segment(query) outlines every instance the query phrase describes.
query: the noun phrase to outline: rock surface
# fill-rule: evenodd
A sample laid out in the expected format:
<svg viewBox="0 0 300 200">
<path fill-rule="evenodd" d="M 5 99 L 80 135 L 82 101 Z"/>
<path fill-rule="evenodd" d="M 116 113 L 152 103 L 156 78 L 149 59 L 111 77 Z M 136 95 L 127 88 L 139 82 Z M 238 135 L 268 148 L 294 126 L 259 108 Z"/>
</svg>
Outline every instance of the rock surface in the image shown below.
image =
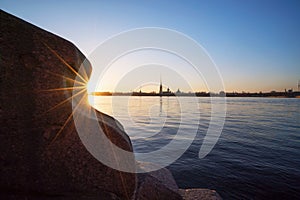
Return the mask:
<svg viewBox="0 0 300 200">
<path fill-rule="evenodd" d="M 84 62 L 84 70 L 79 73 L 83 78 L 81 92 L 86 93 L 85 83 L 88 79 L 91 71 L 91 66 L 80 51 L 71 43 L 57 36 L 28 23 L 1 10 L 0 15 L 0 31 L 1 97 L 0 166 L 0 194 L 6 196 L 46 196 L 68 197 L 70 195 L 96 195 L 100 197 L 111 197 L 111 199 L 130 199 L 134 193 L 136 186 L 136 175 L 115 170 L 104 165 L 93 157 L 82 144 L 77 133 L 72 119 L 71 90 L 66 88 L 73 86 L 75 76 L 80 66 Z M 132 152 L 132 146 L 129 138 L 115 123 L 114 119 L 97 112 L 98 118 L 106 117 L 110 123 L 99 122 L 102 127 L 106 127 L 106 135 L 119 147 Z M 134 159 L 128 161 L 134 163 Z M 103 149 L 104 152 L 110 149 Z"/>
<path fill-rule="evenodd" d="M 146 173 L 142 173 L 138 174 L 138 186 L 136 192 L 136 200 L 155 200 L 164 199 L 181 200 L 182 198 L 180 194 L 179 193 L 179 189 L 171 173 L 168 169 L 164 168 L 163 168 L 159 170 Z M 139 166 L 142 170 L 147 168 L 152 165 L 152 166 L 155 164 L 149 163 L 139 163 Z"/>
<path fill-rule="evenodd" d="M 205 200 L 222 200 L 222 199 L 218 193 L 214 190 L 204 189 L 180 189 L 179 192 L 182 195 L 183 199 L 184 200 L 194 200 L 198 199 Z"/>
</svg>

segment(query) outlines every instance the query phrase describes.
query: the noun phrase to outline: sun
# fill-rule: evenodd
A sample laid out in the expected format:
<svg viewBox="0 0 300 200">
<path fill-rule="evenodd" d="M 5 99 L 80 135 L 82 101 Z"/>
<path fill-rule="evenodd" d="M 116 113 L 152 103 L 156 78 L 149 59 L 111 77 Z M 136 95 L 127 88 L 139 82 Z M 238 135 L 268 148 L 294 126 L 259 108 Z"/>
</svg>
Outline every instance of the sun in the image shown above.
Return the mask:
<svg viewBox="0 0 300 200">
<path fill-rule="evenodd" d="M 74 74 L 78 78 L 68 77 L 63 74 L 59 74 L 49 71 L 44 71 L 47 73 L 51 74 L 51 75 L 60 77 L 70 82 L 74 86 L 69 86 L 58 88 L 48 88 L 42 89 L 36 92 L 54 93 L 68 91 L 72 91 L 72 95 L 68 97 L 62 101 L 54 105 L 43 113 L 40 115 L 42 116 L 46 115 L 51 112 L 53 112 L 60 107 L 67 103 L 69 103 L 75 99 L 78 99 L 78 103 L 73 109 L 72 113 L 68 117 L 58 132 L 54 135 L 52 141 L 49 143 L 51 144 L 60 136 L 64 129 L 73 119 L 74 112 L 79 108 L 77 107 L 83 107 L 83 106 L 89 110 L 93 103 L 93 101 L 89 97 L 88 93 L 91 92 L 92 84 L 89 80 L 87 73 L 84 68 L 82 72 L 77 71 L 66 61 L 53 49 L 47 44 L 44 41 L 43 43 L 47 48 L 50 52 L 54 54 L 58 60 L 60 60 L 63 65 Z"/>
</svg>

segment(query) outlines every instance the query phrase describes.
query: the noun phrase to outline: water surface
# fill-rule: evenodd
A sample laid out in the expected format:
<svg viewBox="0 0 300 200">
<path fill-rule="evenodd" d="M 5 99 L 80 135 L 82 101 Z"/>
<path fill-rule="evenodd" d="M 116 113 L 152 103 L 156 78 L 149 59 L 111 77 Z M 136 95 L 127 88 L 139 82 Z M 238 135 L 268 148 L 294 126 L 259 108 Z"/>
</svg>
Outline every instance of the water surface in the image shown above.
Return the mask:
<svg viewBox="0 0 300 200">
<path fill-rule="evenodd" d="M 227 112 L 226 121 L 221 135 L 213 150 L 204 159 L 199 159 L 198 154 L 210 120 L 210 98 L 196 98 L 199 103 L 196 107 L 193 98 L 187 97 L 180 97 L 180 103 L 176 97 L 95 97 L 95 107 L 99 110 L 113 116 L 120 121 L 131 138 L 136 152 L 150 152 L 163 147 L 171 141 L 179 128 L 187 132 L 180 139 L 185 140 L 191 140 L 192 144 L 184 154 L 175 162 L 168 167 L 172 172 L 180 188 L 208 188 L 217 190 L 224 199 L 300 199 L 300 99 L 258 98 L 227 98 Z M 198 131 L 195 138 L 191 136 L 194 130 Z M 187 119 L 182 124 L 182 118 Z"/>
</svg>

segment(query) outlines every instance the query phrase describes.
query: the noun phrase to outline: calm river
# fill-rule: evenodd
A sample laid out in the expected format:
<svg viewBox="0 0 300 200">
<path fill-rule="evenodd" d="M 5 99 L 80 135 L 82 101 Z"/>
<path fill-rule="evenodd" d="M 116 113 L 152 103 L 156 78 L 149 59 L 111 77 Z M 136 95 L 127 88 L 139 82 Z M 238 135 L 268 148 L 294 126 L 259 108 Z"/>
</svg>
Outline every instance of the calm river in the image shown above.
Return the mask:
<svg viewBox="0 0 300 200">
<path fill-rule="evenodd" d="M 224 199 L 300 199 L 300 99 L 274 98 L 227 98 L 227 111 L 225 124 L 221 136 L 212 151 L 205 158 L 199 159 L 198 154 L 210 121 L 210 98 L 200 97 L 196 98 L 198 103 L 195 110 L 195 97 L 179 97 L 181 104 L 176 97 L 128 97 L 108 96 L 106 97 L 94 97 L 94 107 L 103 112 L 113 116 L 121 122 L 132 141 L 136 152 L 149 152 L 161 148 L 170 142 L 178 129 L 183 117 L 187 119 L 181 127 L 186 133 L 183 139 L 192 141 L 189 147 L 182 156 L 168 167 L 173 174 L 180 188 L 208 188 L 217 190 Z M 196 130 L 196 137 L 189 137 L 189 133 Z"/>
</svg>

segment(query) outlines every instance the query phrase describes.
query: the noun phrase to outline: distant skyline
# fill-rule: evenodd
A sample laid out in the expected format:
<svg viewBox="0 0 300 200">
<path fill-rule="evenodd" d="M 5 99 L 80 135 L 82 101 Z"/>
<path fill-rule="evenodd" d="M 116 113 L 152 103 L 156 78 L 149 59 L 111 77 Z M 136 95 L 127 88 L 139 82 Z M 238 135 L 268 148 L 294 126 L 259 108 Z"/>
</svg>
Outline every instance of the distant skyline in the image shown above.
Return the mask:
<svg viewBox="0 0 300 200">
<path fill-rule="evenodd" d="M 181 32 L 191 37 L 206 49 L 218 67 L 223 78 L 226 92 L 236 91 L 257 92 L 261 91 L 265 92 L 274 90 L 279 91 L 292 88 L 297 91 L 297 84 L 300 77 L 300 1 L 221 1 L 129 1 L 65 1 L 49 0 L 41 1 L 26 0 L 20 1 L 2 0 L 0 3 L 1 9 L 73 42 L 87 57 L 99 44 L 111 36 L 130 29 L 145 27 L 159 27 L 171 29 Z M 164 81 L 167 85 L 173 81 L 164 75 Z M 154 80 L 158 82 L 160 78 L 155 75 Z M 169 85 L 177 90 L 177 85 Z M 194 90 L 200 90 L 204 88 L 200 86 Z M 133 86 L 129 84 L 124 91 Z M 141 75 L 140 79 L 147 78 Z"/>
</svg>

